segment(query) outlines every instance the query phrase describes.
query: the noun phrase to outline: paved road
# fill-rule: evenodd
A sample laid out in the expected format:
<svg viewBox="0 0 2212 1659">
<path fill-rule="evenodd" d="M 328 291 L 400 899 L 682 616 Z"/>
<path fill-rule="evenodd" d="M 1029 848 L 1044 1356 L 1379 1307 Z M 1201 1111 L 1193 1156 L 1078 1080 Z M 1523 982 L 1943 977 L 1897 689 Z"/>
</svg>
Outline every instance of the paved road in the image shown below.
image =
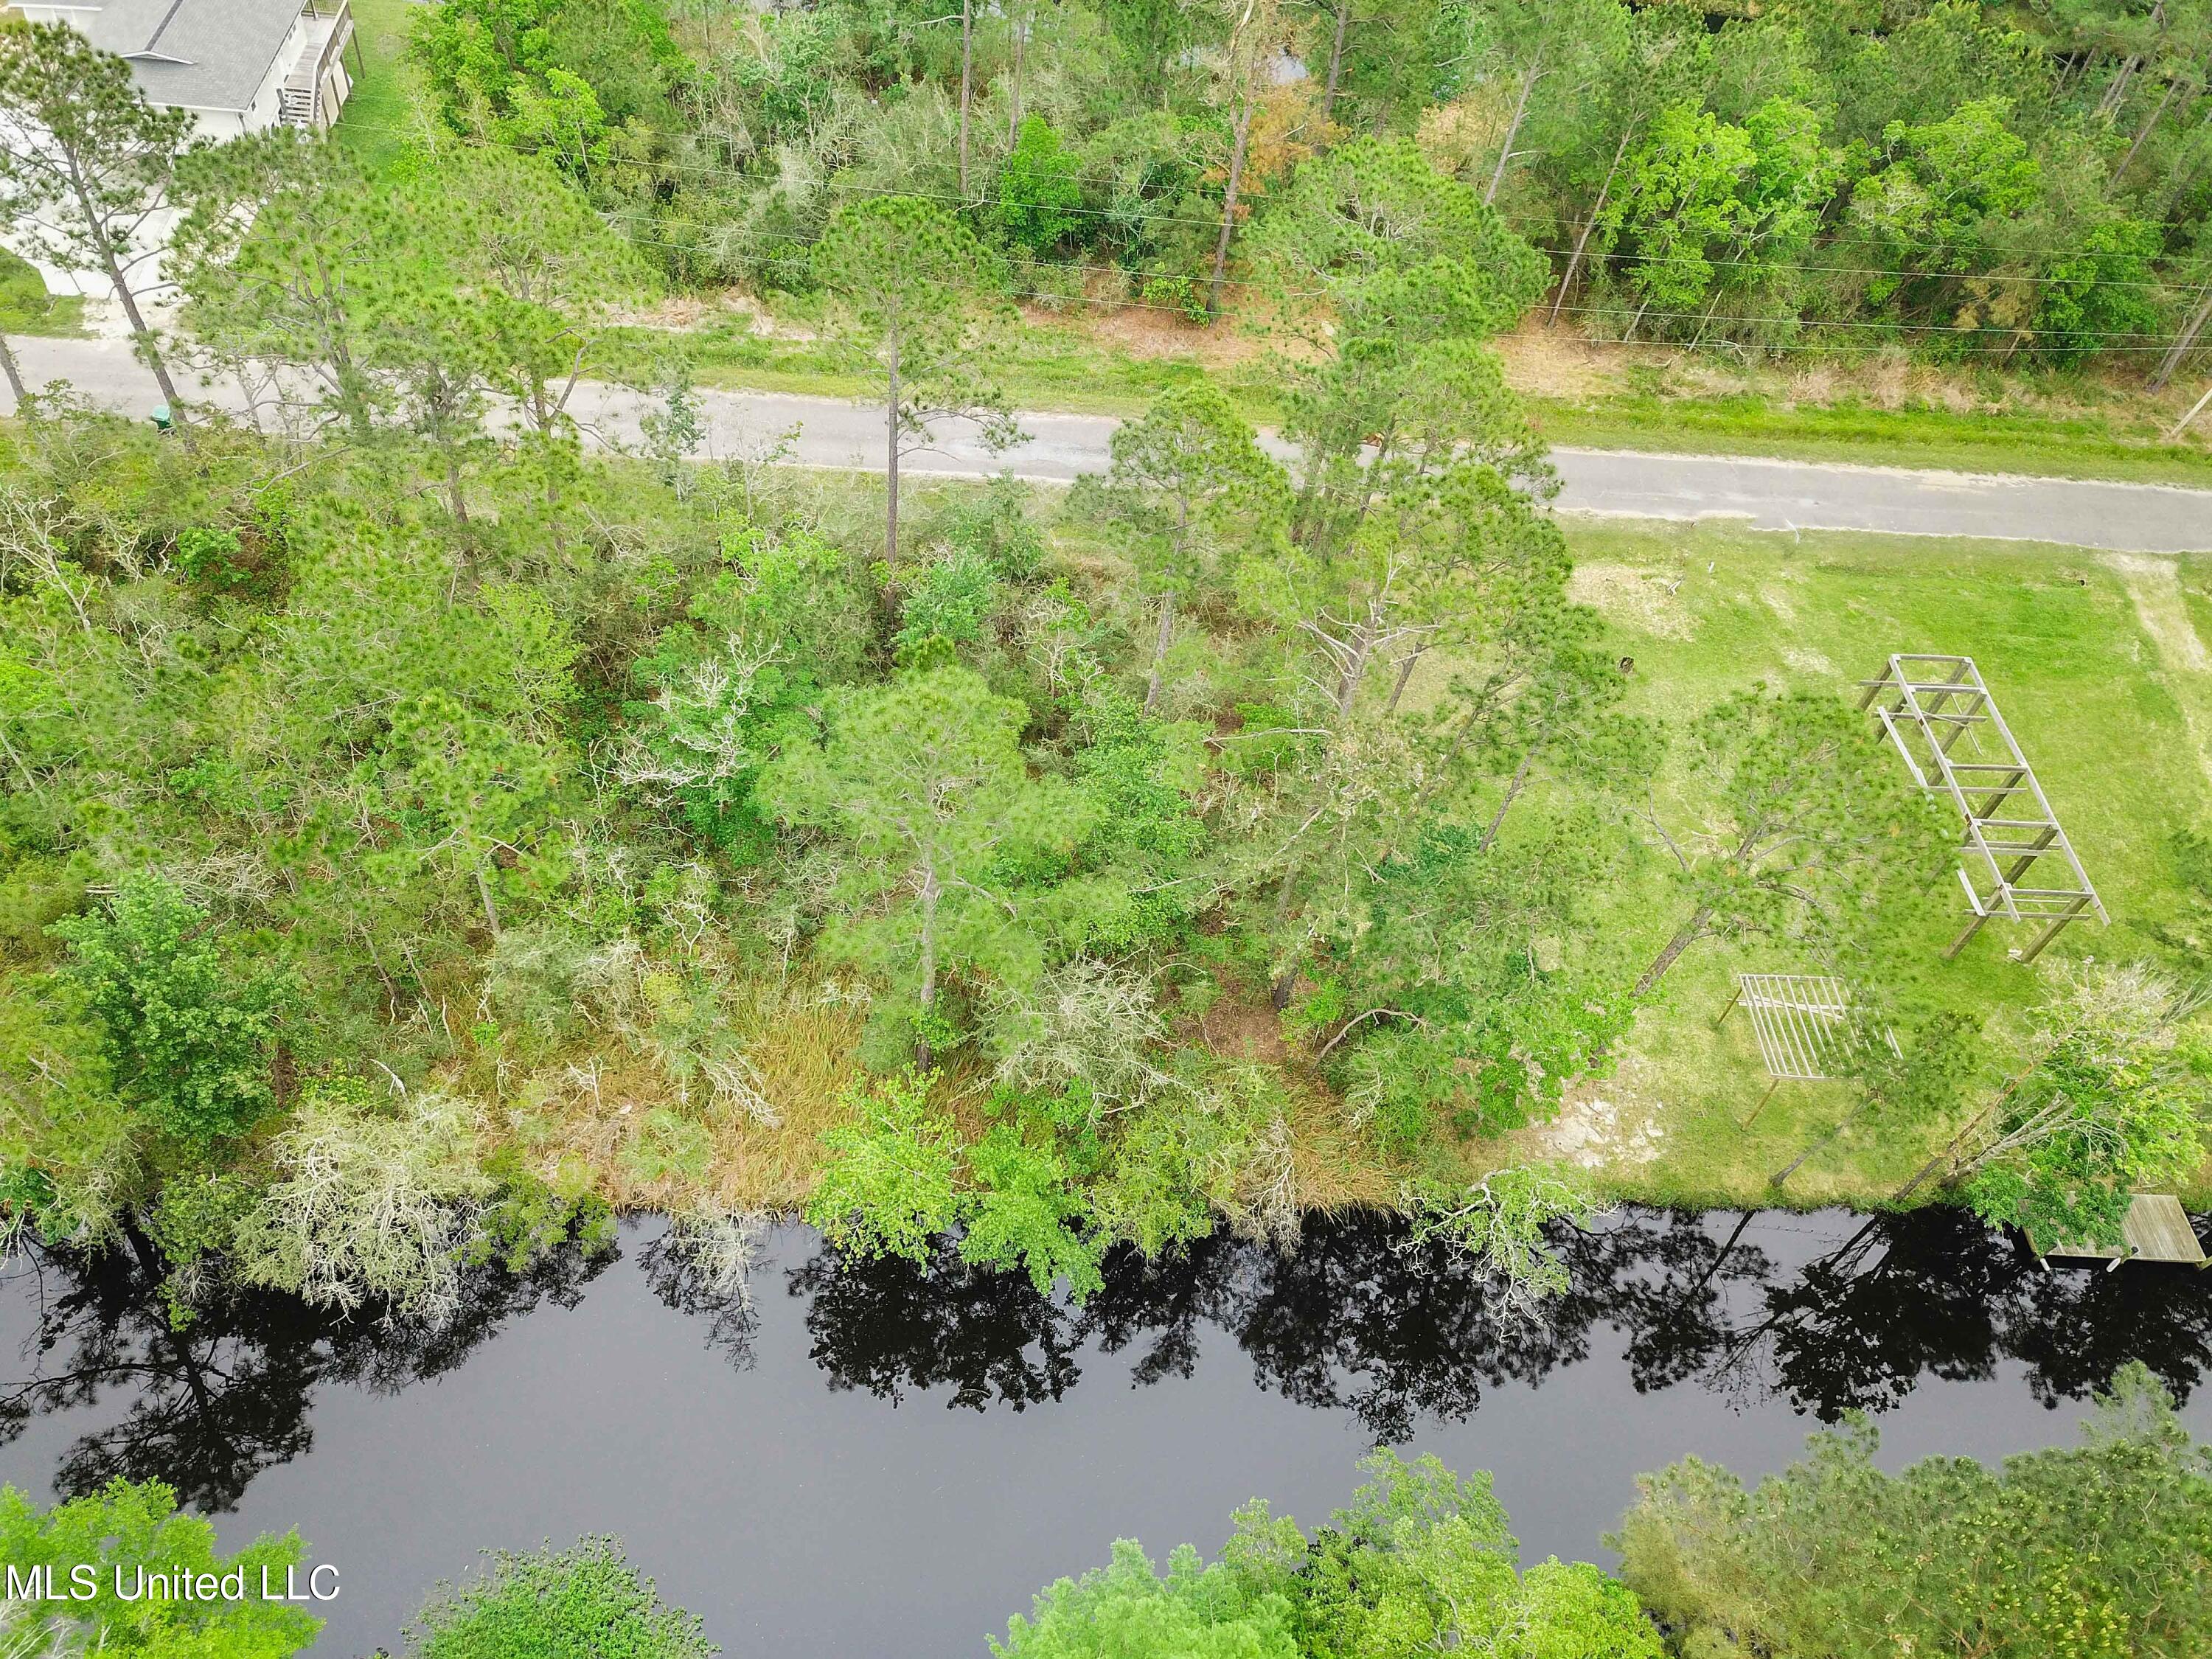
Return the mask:
<svg viewBox="0 0 2212 1659">
<path fill-rule="evenodd" d="M 2078 480 L 2026 478 L 1767 459 L 1559 448 L 1553 453 L 1565 483 L 1559 506 L 1571 512 L 1674 520 L 1736 519 L 1764 529 L 1832 529 L 2033 540 L 2139 553 L 2212 550 L 2212 491 Z M 796 428 L 787 459 L 800 465 L 881 470 L 881 416 L 837 399 L 708 390 L 700 393 L 710 454 L 763 453 Z M 1023 477 L 1060 482 L 1105 466 L 1111 417 L 1034 413 L 1022 417 L 1030 441 L 1001 456 L 989 454 L 963 424 L 948 422 L 936 449 L 908 458 L 910 471 L 972 477 L 1012 468 Z M 63 378 L 95 400 L 128 410 L 151 407 L 154 386 L 124 341 L 22 339 L 11 343 L 32 384 Z M 617 387 L 580 386 L 572 408 L 593 437 L 615 444 L 635 441 L 641 400 Z M 208 400 L 242 408 L 236 388 L 214 387 Z M 12 406 L 0 389 L 0 410 Z"/>
</svg>

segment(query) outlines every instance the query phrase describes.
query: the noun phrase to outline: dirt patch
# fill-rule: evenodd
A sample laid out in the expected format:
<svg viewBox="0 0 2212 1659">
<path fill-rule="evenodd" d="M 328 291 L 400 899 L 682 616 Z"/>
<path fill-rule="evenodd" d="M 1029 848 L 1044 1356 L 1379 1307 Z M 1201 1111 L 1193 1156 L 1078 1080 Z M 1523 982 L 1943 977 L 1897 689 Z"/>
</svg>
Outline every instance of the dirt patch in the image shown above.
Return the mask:
<svg viewBox="0 0 2212 1659">
<path fill-rule="evenodd" d="M 1588 1170 L 1641 1169 L 1656 1160 L 1667 1134 L 1656 1120 L 1661 1103 L 1644 1096 L 1638 1083 L 1650 1067 L 1632 1055 L 1623 1061 L 1614 1079 L 1586 1082 L 1571 1089 L 1559 1116 L 1533 1133 L 1532 1147 L 1541 1157 L 1558 1159 Z"/>
<path fill-rule="evenodd" d="M 750 316 L 758 315 L 752 306 L 741 299 L 727 303 L 714 296 L 678 293 L 631 311 L 625 320 L 633 326 L 665 330 L 690 330 L 715 320 L 733 310 Z"/>
<path fill-rule="evenodd" d="M 1522 394 L 1565 399 L 1585 399 L 1605 396 L 1622 389 L 1624 368 L 1634 362 L 1632 354 L 1617 346 L 1598 346 L 1569 331 L 1532 326 L 1497 340 L 1508 386 Z"/>
<path fill-rule="evenodd" d="M 2142 626 L 2153 640 L 2167 665 L 2193 673 L 2212 673 L 2212 655 L 2191 623 L 2182 595 L 2178 562 L 2173 559 L 2154 556 L 2116 553 L 2106 556 L 2105 562 L 2119 575 L 2126 587 Z"/>
<path fill-rule="evenodd" d="M 82 326 L 88 336 L 98 339 L 129 339 L 133 337 L 131 325 L 118 301 L 111 297 L 86 296 L 80 315 Z M 149 303 L 141 309 L 157 327 L 172 320 L 174 307 L 162 307 Z"/>
<path fill-rule="evenodd" d="M 1786 665 L 1801 672 L 1826 678 L 1835 678 L 1836 671 L 1832 662 L 1824 654 L 1815 651 L 1796 647 L 1784 648 L 1782 655 Z"/>
<path fill-rule="evenodd" d="M 1686 641 L 1695 635 L 1695 622 L 1687 606 L 1677 598 L 1682 578 L 1679 574 L 1632 567 L 1592 562 L 1577 564 L 1569 582 L 1568 593 L 1574 601 L 1591 605 L 1612 622 L 1661 638 Z"/>
<path fill-rule="evenodd" d="M 1192 359 L 1212 369 L 1225 369 L 1253 361 L 1282 342 L 1272 342 L 1231 313 L 1211 324 L 1194 323 L 1176 311 L 1127 302 L 1102 280 L 1092 283 L 1091 303 L 1068 311 L 1024 302 L 1019 307 L 1024 322 L 1036 328 L 1065 332 L 1096 347 L 1142 361 Z"/>
<path fill-rule="evenodd" d="M 1232 990 L 1194 1021 L 1200 1036 L 1213 1054 L 1222 1058 L 1260 1061 L 1281 1066 L 1292 1057 L 1281 1035 L 1279 1018 L 1267 1000 L 1249 1001 L 1236 996 Z"/>
<path fill-rule="evenodd" d="M 1139 307 L 1096 309 L 1084 321 L 1087 335 L 1099 344 L 1115 346 L 1142 360 L 1195 358 L 1211 368 L 1226 367 L 1251 360 L 1265 350 L 1265 342 L 1231 325 L 1207 325 L 1191 323 L 1174 312 Z"/>
</svg>

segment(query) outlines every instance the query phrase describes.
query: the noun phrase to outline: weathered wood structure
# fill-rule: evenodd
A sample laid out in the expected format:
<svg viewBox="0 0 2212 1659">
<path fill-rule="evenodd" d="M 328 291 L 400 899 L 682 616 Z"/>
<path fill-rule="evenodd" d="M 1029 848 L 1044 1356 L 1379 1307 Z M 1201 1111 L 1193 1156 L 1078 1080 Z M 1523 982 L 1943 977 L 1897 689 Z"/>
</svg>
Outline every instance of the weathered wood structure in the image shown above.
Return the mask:
<svg viewBox="0 0 2212 1659">
<path fill-rule="evenodd" d="M 2044 1247 L 2031 1237 L 2028 1242 L 2039 1256 L 2106 1260 L 2109 1272 L 2130 1259 L 2179 1263 L 2202 1268 L 2211 1264 L 2187 1214 L 2176 1197 L 2167 1194 L 2135 1194 L 2123 1224 L 2124 1243 L 2118 1247 L 2058 1243 Z"/>
<path fill-rule="evenodd" d="M 1972 918 L 1944 953 L 1954 957 L 1991 917 L 2042 924 L 2032 943 L 2011 953 L 2022 963 L 2033 961 L 2069 924 L 2090 915 L 2108 922 L 2106 910 L 2033 770 L 1969 656 L 1893 654 L 1883 676 L 1863 681 L 1861 708 L 1873 712 L 1922 788 L 1947 795 L 1966 824 L 1960 877 Z"/>
</svg>

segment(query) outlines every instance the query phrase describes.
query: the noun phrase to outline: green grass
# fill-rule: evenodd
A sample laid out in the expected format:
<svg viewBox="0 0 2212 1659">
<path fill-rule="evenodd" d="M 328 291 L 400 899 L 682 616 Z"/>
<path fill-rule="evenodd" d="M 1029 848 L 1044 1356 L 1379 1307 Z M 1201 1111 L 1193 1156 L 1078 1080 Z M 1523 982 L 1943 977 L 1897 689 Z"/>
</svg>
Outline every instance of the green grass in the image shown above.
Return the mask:
<svg viewBox="0 0 2212 1659">
<path fill-rule="evenodd" d="M 2165 442 L 2160 424 L 2149 418 L 2087 414 L 2064 417 L 2017 412 L 1959 412 L 1929 407 L 1885 408 L 1850 402 L 1794 406 L 1747 394 L 1705 398 L 1615 393 L 1595 401 L 1531 398 L 1531 416 L 1547 441 L 1572 447 L 1738 454 L 1870 465 L 2212 486 L 2212 452 L 2195 439 Z"/>
<path fill-rule="evenodd" d="M 14 254 L 0 248 L 0 331 L 12 335 L 76 338 L 83 335 L 84 300 L 80 295 L 50 296 L 36 269 Z"/>
<path fill-rule="evenodd" d="M 404 58 L 409 19 L 416 8 L 407 0 L 350 0 L 363 69 L 333 133 L 337 142 L 347 147 L 370 171 L 380 172 L 391 166 L 404 149 L 415 115 L 418 90 L 415 70 Z"/>
<path fill-rule="evenodd" d="M 1012 326 L 996 379 L 1017 407 L 1024 410 L 1126 416 L 1139 414 L 1160 393 L 1203 377 L 1208 372 L 1197 356 L 1146 357 L 1092 344 L 1070 331 L 1020 322 Z M 683 337 L 702 386 L 830 397 L 851 397 L 861 389 L 858 379 L 842 371 L 826 347 L 811 339 L 752 333 L 743 317 L 715 319 L 684 331 Z M 1249 417 L 1262 423 L 1276 417 L 1272 402 L 1231 374 L 1224 383 L 1243 403 Z M 634 331 L 633 343 L 649 349 L 655 344 L 650 331 Z"/>
<path fill-rule="evenodd" d="M 2032 968 L 2007 959 L 2028 932 L 1993 922 L 1950 964 L 1933 959 L 1952 928 L 1947 921 L 1925 941 L 1940 993 L 1960 1006 L 1989 1009 L 1998 1041 L 2018 1036 L 2049 973 L 2076 957 L 2133 955 L 2148 943 L 2140 925 L 2176 915 L 2182 899 L 2169 844 L 2172 831 L 2212 819 L 2212 678 L 2197 640 L 2212 639 L 2212 557 L 2119 559 L 2060 547 L 1835 534 L 1765 535 L 1739 528 L 1570 521 L 1579 592 L 1601 607 L 1624 654 L 1634 657 L 1633 697 L 1642 710 L 1676 722 L 1753 680 L 1847 690 L 1894 652 L 1959 652 L 1974 656 L 2110 912 L 2112 925 L 2074 927 Z M 1708 943 L 1693 947 L 1664 982 L 1664 1000 L 1641 1017 L 1620 1073 L 1593 1091 L 1662 1132 L 1657 1155 L 1644 1164 L 1614 1162 L 1604 1178 L 1628 1196 L 1706 1206 L 1771 1201 L 1767 1176 L 1846 1109 L 1842 1084 L 1784 1084 L 1748 1130 L 1741 1127 L 1768 1083 L 1740 1014 L 1715 1030 L 1735 972 L 1790 968 L 1759 950 Z M 1786 1189 L 1791 1203 L 1880 1201 L 1919 1165 L 1926 1146 L 1863 1138 L 1839 1143 L 1809 1163 Z M 1625 913 L 1623 926 L 1663 937 L 1666 921 Z M 1650 895 L 1624 896 L 1630 914 Z"/>
</svg>

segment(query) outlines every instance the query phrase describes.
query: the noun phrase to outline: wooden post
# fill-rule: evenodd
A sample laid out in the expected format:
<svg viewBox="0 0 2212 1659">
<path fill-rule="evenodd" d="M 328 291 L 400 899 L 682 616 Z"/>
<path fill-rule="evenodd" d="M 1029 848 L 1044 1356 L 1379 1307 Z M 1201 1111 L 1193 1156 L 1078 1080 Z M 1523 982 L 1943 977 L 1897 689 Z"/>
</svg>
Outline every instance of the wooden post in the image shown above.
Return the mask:
<svg viewBox="0 0 2212 1659">
<path fill-rule="evenodd" d="M 2027 949 L 2016 959 L 2024 965 L 2033 962 L 2049 943 L 2072 921 L 2079 917 L 2086 903 L 2086 900 L 2076 898 L 2068 911 L 2054 918 Z"/>
<path fill-rule="evenodd" d="M 1973 919 L 1942 953 L 1946 960 L 1954 959 L 1989 919 L 1987 912 L 1977 912 Z"/>
<path fill-rule="evenodd" d="M 2166 435 L 2168 442 L 2178 440 L 2185 430 L 2208 405 L 2212 404 L 2212 386 L 2208 386 L 2205 392 Z"/>
<path fill-rule="evenodd" d="M 2002 878 L 2008 885 L 2018 881 L 2033 865 L 2042 851 L 2047 848 L 2057 837 L 2057 829 L 2055 825 L 2045 829 L 2035 845 L 2034 850 L 2020 857 Z"/>
<path fill-rule="evenodd" d="M 1752 1112 L 1739 1127 L 1747 1129 L 1760 1114 L 1778 1087 L 1781 1079 L 1776 1078 L 1771 1080 L 1767 1090 L 1762 1096 Z"/>
</svg>

